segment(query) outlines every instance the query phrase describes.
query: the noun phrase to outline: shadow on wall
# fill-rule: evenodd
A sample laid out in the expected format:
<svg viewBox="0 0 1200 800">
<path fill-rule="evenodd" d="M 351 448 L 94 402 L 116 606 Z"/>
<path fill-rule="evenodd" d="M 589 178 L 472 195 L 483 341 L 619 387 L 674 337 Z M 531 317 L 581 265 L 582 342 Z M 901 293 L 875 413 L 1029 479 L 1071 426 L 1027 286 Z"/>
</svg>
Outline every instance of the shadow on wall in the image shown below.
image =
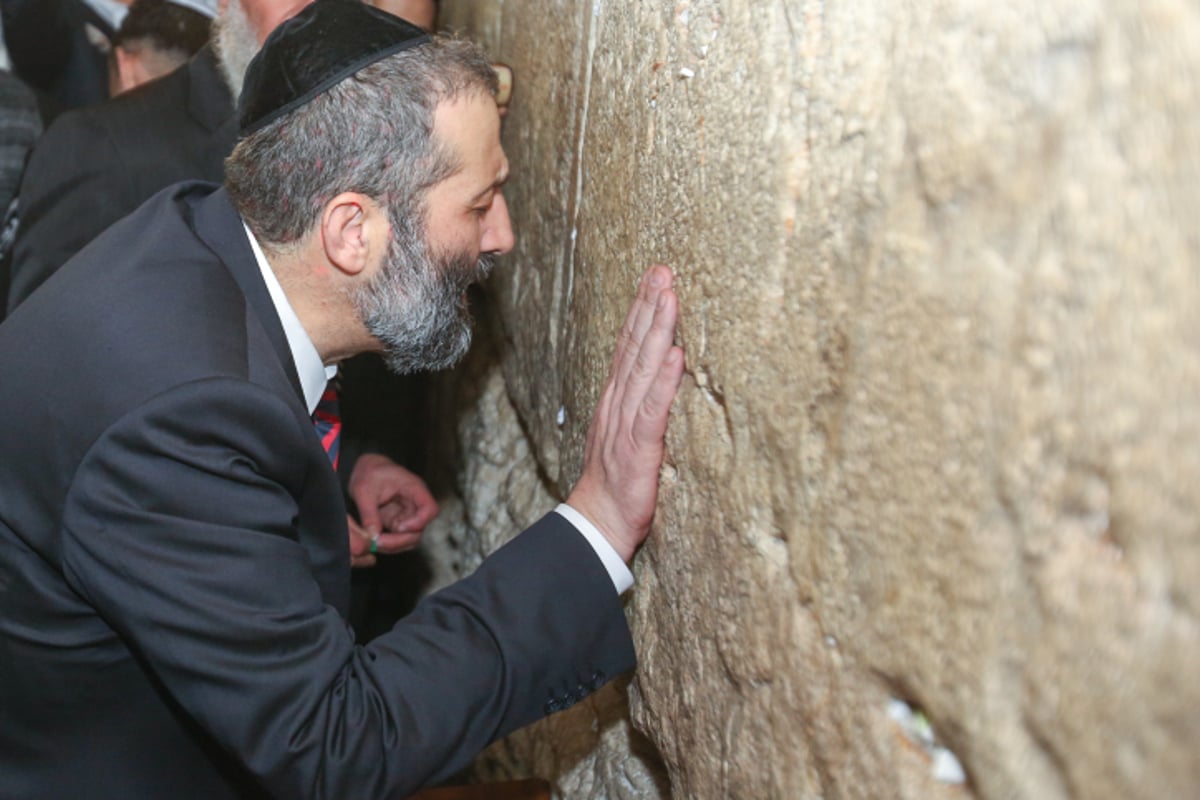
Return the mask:
<svg viewBox="0 0 1200 800">
<path fill-rule="evenodd" d="M 518 732 L 492 746 L 475 761 L 468 773 L 471 779 L 486 782 L 533 776 L 551 781 L 556 797 L 574 800 L 601 799 L 611 797 L 611 787 L 623 786 L 628 790 L 619 796 L 643 798 L 668 798 L 672 796 L 665 765 L 651 741 L 631 726 L 629 718 L 628 693 L 629 678 L 612 683 L 583 703 Z"/>
<path fill-rule="evenodd" d="M 467 358 L 455 369 L 432 377 L 426 397 L 423 473 L 442 506 L 442 515 L 426 536 L 425 552 L 433 575 L 429 591 L 470 572 L 489 553 L 549 509 L 560 499 L 531 453 L 528 436 L 504 389 L 500 356 L 506 340 L 487 294 L 473 289 L 471 302 L 476 324 L 475 342 Z M 629 678 L 619 679 L 572 708 L 530 726 L 491 746 L 457 781 L 498 781 L 535 777 L 551 782 L 556 797 L 580 800 L 607 798 L 613 785 L 628 788 L 620 796 L 654 800 L 672 796 L 665 766 L 653 744 L 631 724 L 628 697 Z"/>
</svg>

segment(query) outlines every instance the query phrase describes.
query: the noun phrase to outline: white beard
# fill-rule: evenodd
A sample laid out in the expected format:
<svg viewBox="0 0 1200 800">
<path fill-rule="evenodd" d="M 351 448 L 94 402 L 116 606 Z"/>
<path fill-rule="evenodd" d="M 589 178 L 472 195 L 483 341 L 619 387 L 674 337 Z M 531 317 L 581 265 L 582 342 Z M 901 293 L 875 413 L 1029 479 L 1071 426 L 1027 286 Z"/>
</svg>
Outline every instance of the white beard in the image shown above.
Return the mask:
<svg viewBox="0 0 1200 800">
<path fill-rule="evenodd" d="M 220 14 L 214 22 L 214 32 L 213 39 L 221 72 L 232 93 L 235 105 L 241 95 L 245 73 L 251 61 L 260 48 L 257 34 L 250 22 L 240 0 L 229 0 L 224 13 Z"/>
</svg>

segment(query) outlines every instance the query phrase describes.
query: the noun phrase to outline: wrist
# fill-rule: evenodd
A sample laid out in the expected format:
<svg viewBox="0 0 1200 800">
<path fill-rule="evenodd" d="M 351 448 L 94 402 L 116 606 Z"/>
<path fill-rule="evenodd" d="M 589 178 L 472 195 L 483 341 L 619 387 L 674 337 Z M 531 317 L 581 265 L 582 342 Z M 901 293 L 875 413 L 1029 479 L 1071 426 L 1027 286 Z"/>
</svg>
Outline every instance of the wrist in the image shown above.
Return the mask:
<svg viewBox="0 0 1200 800">
<path fill-rule="evenodd" d="M 619 514 L 615 514 L 612 509 L 605 507 L 612 505 L 598 499 L 583 485 L 577 485 L 565 502 L 574 509 L 588 521 L 604 538 L 621 559 L 627 564 L 631 562 L 639 540 L 636 536 L 622 535 L 627 527 L 621 520 Z"/>
</svg>

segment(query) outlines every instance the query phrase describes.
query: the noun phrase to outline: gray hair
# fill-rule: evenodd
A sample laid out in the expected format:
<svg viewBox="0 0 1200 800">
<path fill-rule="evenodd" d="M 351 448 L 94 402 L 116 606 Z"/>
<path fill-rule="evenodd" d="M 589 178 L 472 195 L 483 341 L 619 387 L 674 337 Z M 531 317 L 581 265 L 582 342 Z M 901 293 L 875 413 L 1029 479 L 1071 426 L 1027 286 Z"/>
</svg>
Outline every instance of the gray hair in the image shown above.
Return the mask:
<svg viewBox="0 0 1200 800">
<path fill-rule="evenodd" d="M 439 104 L 473 91 L 495 95 L 498 88 L 495 74 L 481 48 L 462 39 L 438 35 L 429 43 L 394 54 L 364 68 L 306 104 L 239 141 L 225 164 L 225 185 L 239 213 L 265 249 L 281 250 L 296 243 L 315 227 L 325 203 L 343 191 L 361 192 L 384 205 L 393 221 L 405 220 L 406 236 L 421 228 L 413 224 L 424 215 L 426 190 L 462 168 L 451 152 L 433 138 L 434 114 Z"/>
</svg>

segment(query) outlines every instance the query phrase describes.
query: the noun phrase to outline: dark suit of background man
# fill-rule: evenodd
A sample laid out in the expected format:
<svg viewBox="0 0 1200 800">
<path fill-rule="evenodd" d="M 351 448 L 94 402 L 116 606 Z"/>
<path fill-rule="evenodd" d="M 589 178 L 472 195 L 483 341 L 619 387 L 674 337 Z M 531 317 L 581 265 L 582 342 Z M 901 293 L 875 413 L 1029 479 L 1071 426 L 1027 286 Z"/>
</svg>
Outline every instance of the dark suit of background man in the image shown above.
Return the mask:
<svg viewBox="0 0 1200 800">
<path fill-rule="evenodd" d="M 163 78 L 98 105 L 64 114 L 49 127 L 32 154 L 20 191 L 20 225 L 10 265 L 8 310 L 13 309 L 71 257 L 115 221 L 134 210 L 151 195 L 174 182 L 195 179 L 219 182 L 223 174 L 222 163 L 234 145 L 233 99 L 213 49 L 205 48 L 183 67 Z"/>
<path fill-rule="evenodd" d="M 683 373 L 682 351 L 672 345 L 677 308 L 669 269 L 654 267 L 644 277 L 590 430 L 581 478 L 565 503 L 488 559 L 474 575 L 424 601 L 412 615 L 367 646 L 356 646 L 344 620 L 349 572 L 346 524 L 339 486 L 309 417 L 339 359 L 375 349 L 397 370 L 446 366 L 463 355 L 471 335 L 462 293 L 485 272 L 486 255 L 507 252 L 514 241 L 501 189 L 509 168 L 500 145 L 494 74 L 482 53 L 466 43 L 434 38 L 375 9 L 342 0 L 318 0 L 274 33 L 249 71 L 238 117 L 243 137 L 227 165 L 226 187 L 188 183 L 163 192 L 102 235 L 0 326 L 0 374 L 20 376 L 0 396 L 0 570 L 0 796 L 7 798 L 397 797 L 454 771 L 499 735 L 577 701 L 634 662 L 618 592 L 632 579 L 625 565 L 650 529 L 669 407 Z"/>
</svg>

